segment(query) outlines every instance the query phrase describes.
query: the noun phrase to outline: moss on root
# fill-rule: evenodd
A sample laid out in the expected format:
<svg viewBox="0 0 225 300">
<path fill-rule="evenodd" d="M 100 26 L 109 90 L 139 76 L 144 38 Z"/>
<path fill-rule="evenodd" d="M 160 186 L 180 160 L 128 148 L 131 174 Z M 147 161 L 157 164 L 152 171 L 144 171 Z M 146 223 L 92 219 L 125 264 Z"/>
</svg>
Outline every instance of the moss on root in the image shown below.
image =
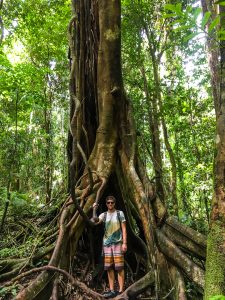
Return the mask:
<svg viewBox="0 0 225 300">
<path fill-rule="evenodd" d="M 210 232 L 208 236 L 207 251 L 206 271 L 205 292 L 205 300 L 210 300 L 210 298 L 216 295 L 221 295 L 225 294 L 225 254 L 224 249 L 225 237 L 224 226 L 219 221 L 215 221 L 212 225 Z"/>
</svg>

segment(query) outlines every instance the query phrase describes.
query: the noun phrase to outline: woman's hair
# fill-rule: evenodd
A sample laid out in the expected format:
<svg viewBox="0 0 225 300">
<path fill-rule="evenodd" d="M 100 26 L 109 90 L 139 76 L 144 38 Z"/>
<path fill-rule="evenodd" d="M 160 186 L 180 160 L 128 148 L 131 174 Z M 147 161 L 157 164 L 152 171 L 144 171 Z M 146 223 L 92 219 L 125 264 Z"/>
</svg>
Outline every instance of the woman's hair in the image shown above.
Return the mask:
<svg viewBox="0 0 225 300">
<path fill-rule="evenodd" d="M 116 198 L 113 196 L 111 195 L 106 197 L 106 202 L 111 199 L 112 200 L 113 200 L 115 204 L 116 202 Z"/>
</svg>

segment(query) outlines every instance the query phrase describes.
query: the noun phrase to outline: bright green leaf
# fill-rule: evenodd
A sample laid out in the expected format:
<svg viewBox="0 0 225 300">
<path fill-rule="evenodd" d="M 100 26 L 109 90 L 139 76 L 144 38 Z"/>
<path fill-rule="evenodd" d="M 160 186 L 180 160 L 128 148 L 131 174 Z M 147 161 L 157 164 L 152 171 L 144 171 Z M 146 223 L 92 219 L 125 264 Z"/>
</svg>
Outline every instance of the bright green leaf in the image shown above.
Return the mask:
<svg viewBox="0 0 225 300">
<path fill-rule="evenodd" d="M 169 10 L 177 13 L 177 15 L 182 15 L 182 8 L 181 3 L 176 4 L 178 5 L 168 4 L 167 4 L 163 7 L 167 10 Z"/>
<path fill-rule="evenodd" d="M 220 1 L 217 1 L 214 3 L 222 6 L 225 6 L 225 1 L 223 0 L 218 0 Z"/>
<path fill-rule="evenodd" d="M 170 4 L 166 4 L 165 7 L 166 10 L 168 10 L 176 12 L 176 5 Z"/>
<path fill-rule="evenodd" d="M 208 21 L 211 15 L 211 12 L 207 11 L 204 15 L 201 23 L 201 27 L 204 28 Z"/>
<path fill-rule="evenodd" d="M 172 14 L 165 14 L 164 13 L 163 18 L 167 19 L 165 18 L 170 18 L 178 16 L 174 13 L 170 13 Z"/>
<path fill-rule="evenodd" d="M 182 19 L 179 19 L 175 20 L 169 24 L 174 25 L 180 23 L 180 24 L 184 21 Z"/>
<path fill-rule="evenodd" d="M 223 295 L 216 295 L 212 297 L 211 296 L 209 300 L 225 300 L 225 296 Z"/>
<path fill-rule="evenodd" d="M 180 26 L 176 28 L 172 29 L 175 31 L 180 31 L 184 30 L 189 29 L 192 27 L 188 25 L 183 25 L 181 26 Z"/>
<path fill-rule="evenodd" d="M 217 16 L 212 22 L 209 27 L 208 32 L 209 30 L 209 33 L 219 24 L 220 20 L 220 16 Z"/>
<path fill-rule="evenodd" d="M 176 12 L 181 13 L 182 11 L 182 7 L 181 3 L 177 3 L 179 4 L 176 4 Z"/>
<path fill-rule="evenodd" d="M 185 37 L 184 38 L 185 43 L 186 42 L 192 39 L 200 33 L 198 32 L 194 32 L 189 35 Z"/>
<path fill-rule="evenodd" d="M 199 15 L 202 11 L 202 10 L 199 6 L 194 12 L 194 20 L 196 20 Z"/>
<path fill-rule="evenodd" d="M 225 30 L 220 30 L 216 33 L 220 36 L 221 34 L 221 36 L 224 35 L 225 35 Z"/>
</svg>

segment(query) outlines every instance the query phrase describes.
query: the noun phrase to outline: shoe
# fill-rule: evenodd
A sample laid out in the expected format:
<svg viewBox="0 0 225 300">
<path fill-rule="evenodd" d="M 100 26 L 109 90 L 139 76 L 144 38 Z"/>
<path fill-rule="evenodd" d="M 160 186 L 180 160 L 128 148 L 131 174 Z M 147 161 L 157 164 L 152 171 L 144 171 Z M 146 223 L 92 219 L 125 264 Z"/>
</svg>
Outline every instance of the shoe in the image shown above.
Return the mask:
<svg viewBox="0 0 225 300">
<path fill-rule="evenodd" d="M 111 291 L 111 290 L 107 292 L 105 292 L 102 294 L 105 299 L 113 298 L 117 296 L 117 292 L 115 291 Z"/>
</svg>

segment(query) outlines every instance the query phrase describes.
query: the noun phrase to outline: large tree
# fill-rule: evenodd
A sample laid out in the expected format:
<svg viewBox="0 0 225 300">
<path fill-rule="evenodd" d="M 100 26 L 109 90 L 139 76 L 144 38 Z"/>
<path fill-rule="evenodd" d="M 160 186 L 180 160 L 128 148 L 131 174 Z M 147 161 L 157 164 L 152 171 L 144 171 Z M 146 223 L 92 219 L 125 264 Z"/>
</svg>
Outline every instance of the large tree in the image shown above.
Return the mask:
<svg viewBox="0 0 225 300">
<path fill-rule="evenodd" d="M 68 154 L 70 161 L 70 178 L 69 182 L 70 194 L 61 209 L 59 220 L 59 234 L 47 267 L 38 269 L 43 272 L 37 277 L 17 295 L 16 299 L 48 299 L 52 295 L 53 299 L 57 299 L 58 283 L 58 273 L 51 273 L 57 269 L 68 270 L 77 248 L 79 240 L 87 227 L 95 227 L 89 219 L 94 201 L 103 203 L 105 195 L 111 193 L 115 195 L 118 200 L 118 207 L 125 211 L 128 229 L 128 248 L 143 265 L 145 274 L 121 295 L 120 299 L 133 299 L 144 290 L 151 286 L 156 299 L 167 297 L 171 299 L 187 299 L 185 284 L 185 278 L 195 283 L 201 294 L 204 284 L 204 271 L 200 261 L 204 260 L 206 244 L 205 237 L 191 229 L 177 222 L 175 218 L 169 216 L 160 196 L 160 191 L 150 182 L 137 150 L 136 139 L 136 131 L 131 102 L 127 96 L 123 86 L 121 67 L 121 15 L 120 0 L 95 0 L 77 1 L 73 0 L 72 4 L 73 8 L 73 15 L 68 28 L 70 47 L 71 72 L 69 85 L 71 102 L 70 131 L 68 138 Z M 96 299 L 102 297 L 80 283 L 73 281 L 74 284 Z"/>
<path fill-rule="evenodd" d="M 219 28 L 214 28 L 214 31 L 210 30 L 209 25 L 207 27 L 209 35 L 207 37 L 207 43 L 209 55 L 209 63 L 211 74 L 212 87 L 216 117 L 215 161 L 214 176 L 214 191 L 212 205 L 210 228 L 207 243 L 206 279 L 205 290 L 205 300 L 215 295 L 225 295 L 225 213 L 225 198 L 224 194 L 225 184 L 225 158 L 224 154 L 225 148 L 225 42 L 223 36 L 219 35 L 222 31 L 224 35 L 225 25 L 225 11 L 224 4 L 221 0 L 215 3 L 220 4 L 216 8 L 214 1 L 208 0 L 202 0 L 202 9 L 205 14 L 210 13 L 215 23 L 215 19 L 219 20 Z"/>
</svg>

